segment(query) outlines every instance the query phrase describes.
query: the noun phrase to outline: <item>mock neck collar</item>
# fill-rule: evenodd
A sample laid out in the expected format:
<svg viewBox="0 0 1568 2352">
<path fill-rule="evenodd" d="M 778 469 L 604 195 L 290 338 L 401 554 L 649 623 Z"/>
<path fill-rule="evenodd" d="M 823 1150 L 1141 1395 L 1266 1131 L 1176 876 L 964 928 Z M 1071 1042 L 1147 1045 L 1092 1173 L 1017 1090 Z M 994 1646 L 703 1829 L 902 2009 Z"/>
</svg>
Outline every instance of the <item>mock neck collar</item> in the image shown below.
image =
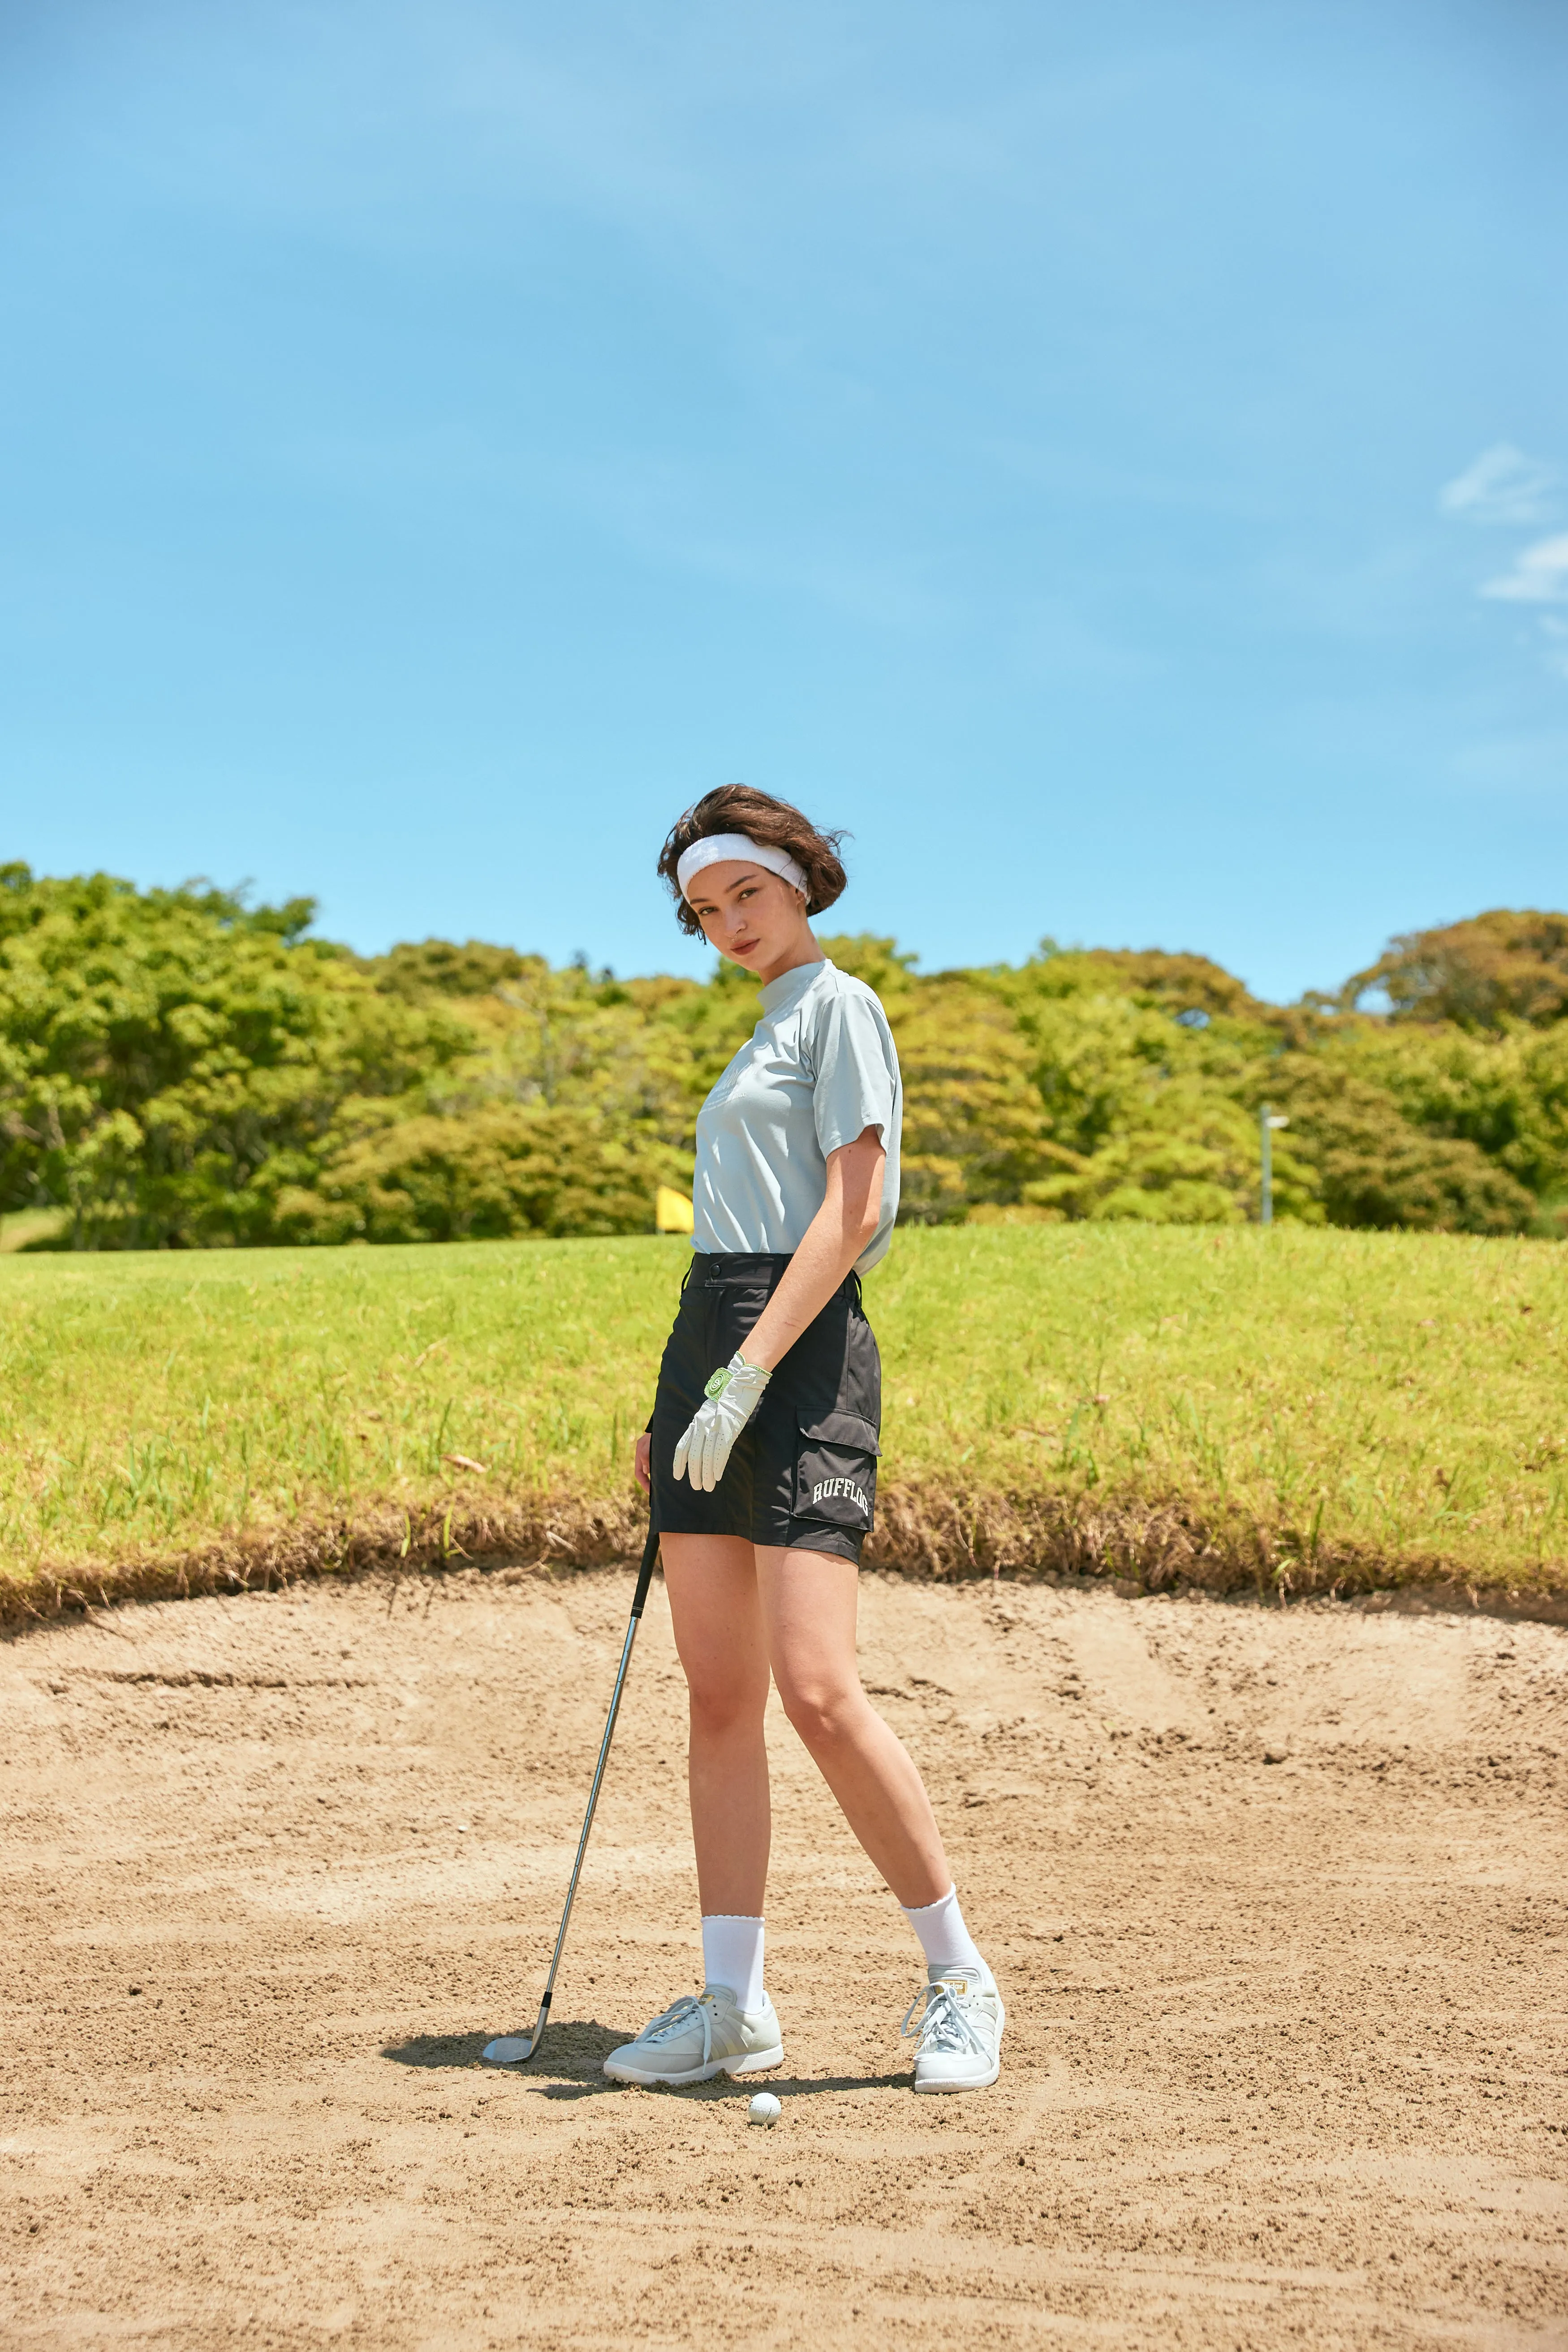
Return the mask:
<svg viewBox="0 0 1568 2352">
<path fill-rule="evenodd" d="M 822 958 L 791 969 L 761 990 L 761 1003 L 765 1015 L 771 1018 L 775 1013 L 792 1009 L 815 981 L 824 972 L 835 969 L 829 959 Z"/>
</svg>

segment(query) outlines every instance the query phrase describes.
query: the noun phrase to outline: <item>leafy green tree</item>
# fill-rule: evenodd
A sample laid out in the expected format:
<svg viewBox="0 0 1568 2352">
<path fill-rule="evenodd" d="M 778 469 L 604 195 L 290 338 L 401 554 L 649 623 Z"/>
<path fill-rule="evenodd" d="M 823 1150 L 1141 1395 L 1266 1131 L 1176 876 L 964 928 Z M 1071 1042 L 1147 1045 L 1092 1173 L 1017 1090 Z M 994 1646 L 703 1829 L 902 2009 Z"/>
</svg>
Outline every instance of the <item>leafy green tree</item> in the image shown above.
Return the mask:
<svg viewBox="0 0 1568 2352">
<path fill-rule="evenodd" d="M 1378 961 L 1346 982 L 1341 1002 L 1352 1009 L 1375 987 L 1386 992 L 1394 1020 L 1448 1021 L 1466 1030 L 1497 1030 L 1511 1020 L 1546 1028 L 1568 1015 L 1568 914 L 1534 910 L 1495 909 L 1461 922 L 1396 937 Z"/>
<path fill-rule="evenodd" d="M 1568 1188 L 1568 1022 L 1544 1032 L 1512 1021 L 1501 1034 L 1477 1034 L 1449 1024 L 1363 1021 L 1345 1025 L 1319 1049 L 1326 1066 L 1344 1068 L 1389 1093 L 1402 1118 L 1433 1137 L 1468 1141 L 1538 1197 L 1552 1197 Z"/>
<path fill-rule="evenodd" d="M 1043 994 L 1068 995 L 1110 992 L 1129 995 L 1138 1003 L 1201 1027 L 1207 1022 L 1193 1016 L 1222 1017 L 1232 1022 L 1268 1025 L 1279 1023 L 1279 1010 L 1254 997 L 1240 980 L 1209 959 L 1189 953 L 1170 953 L 1155 950 L 1063 950 L 1048 940 L 1042 942 L 1037 982 Z"/>
<path fill-rule="evenodd" d="M 414 950 L 396 949 L 370 967 L 380 987 L 459 1013 L 471 1030 L 468 1053 L 434 1076 L 424 1090 L 421 1107 L 451 1118 L 499 1103 L 593 1108 L 607 1118 L 653 1121 L 667 1141 L 687 1140 L 701 1100 L 760 1014 L 755 983 L 733 967 L 722 968 L 708 984 L 666 976 L 622 981 L 578 963 L 554 969 L 542 957 L 431 940 Z"/>
<path fill-rule="evenodd" d="M 1003 998 L 968 974 L 939 974 L 894 997 L 889 1008 L 905 1088 L 901 1216 L 909 1223 L 962 1222 L 976 1203 L 1006 1204 L 1021 1201 L 1024 1187 L 1040 1170 L 1049 1126 L 1034 1081 L 1032 1049 Z"/>
<path fill-rule="evenodd" d="M 398 943 L 384 956 L 367 960 L 363 967 L 380 992 L 422 1002 L 442 997 L 479 998 L 524 977 L 542 961 L 513 950 L 471 940 L 459 944 L 430 937 L 419 943 Z"/>
<path fill-rule="evenodd" d="M 1033 1053 L 1032 1079 L 1047 1118 L 1047 1163 L 1020 1188 L 1021 1202 L 1076 1218 L 1236 1223 L 1258 1213 L 1260 1146 L 1255 1108 L 1279 1042 L 1242 985 L 1199 958 L 1051 952 L 1000 982 Z M 1288 1145 L 1276 1154 L 1276 1201 L 1281 1214 L 1318 1217 L 1310 1171 Z"/>
<path fill-rule="evenodd" d="M 618 1131 L 592 1110 L 492 1106 L 457 1118 L 423 1114 L 393 1120 L 342 1144 L 310 1186 L 285 1187 L 276 1202 L 278 1236 L 304 1243 L 415 1242 L 653 1232 L 655 1188 L 660 1182 L 690 1188 L 691 1159 L 646 1133 Z"/>
<path fill-rule="evenodd" d="M 277 1184 L 307 1176 L 341 1103 L 351 1095 L 394 1095 L 468 1047 L 470 1032 L 437 1007 L 415 1007 L 379 994 L 352 957 L 306 935 L 312 903 L 248 908 L 232 895 L 202 885 L 144 892 L 106 875 L 46 881 L 17 863 L 0 869 L 0 1210 L 43 1206 L 65 1210 L 68 1246 L 170 1247 L 270 1239 Z"/>
<path fill-rule="evenodd" d="M 310 901 L 254 908 L 206 885 L 144 893 L 102 874 L 56 882 L 0 867 L 0 1213 L 37 1207 L 64 1214 L 64 1246 L 145 1247 L 647 1231 L 657 1184 L 686 1182 L 700 1101 L 759 1015 L 755 983 L 725 965 L 706 983 L 666 976 L 628 980 L 480 941 L 423 940 L 365 961 L 311 935 Z M 1494 914 L 1400 941 L 1346 990 L 1345 1005 L 1375 976 L 1390 991 L 1392 1015 L 1362 1014 L 1321 999 L 1276 1009 L 1206 958 L 1153 950 L 1060 950 L 1048 940 L 1026 964 L 927 974 L 889 938 L 825 940 L 826 950 L 883 997 L 900 1049 L 906 1095 L 902 1216 L 928 1223 L 982 1217 L 1236 1223 L 1258 1213 L 1259 1103 L 1279 1101 L 1292 1119 L 1275 1148 L 1276 1213 L 1354 1224 L 1488 1233 L 1568 1231 L 1568 998 L 1552 993 L 1568 967 L 1568 916 Z"/>
<path fill-rule="evenodd" d="M 1341 1061 L 1290 1055 L 1278 1066 L 1278 1098 L 1288 1105 L 1297 1142 L 1315 1169 L 1324 1215 L 1335 1225 L 1500 1234 L 1527 1231 L 1537 1215 L 1536 1197 L 1469 1139 L 1431 1133 L 1403 1114 L 1394 1091 L 1371 1082 Z"/>
<path fill-rule="evenodd" d="M 1258 1119 L 1237 1102 L 1191 1075 L 1144 1091 L 1090 1153 L 1063 1153 L 1058 1171 L 1024 1187 L 1023 1201 L 1082 1220 L 1194 1223 L 1240 1223 L 1256 1215 L 1260 1181 Z M 1310 1170 L 1288 1147 L 1275 1150 L 1276 1213 L 1322 1222 Z"/>
</svg>

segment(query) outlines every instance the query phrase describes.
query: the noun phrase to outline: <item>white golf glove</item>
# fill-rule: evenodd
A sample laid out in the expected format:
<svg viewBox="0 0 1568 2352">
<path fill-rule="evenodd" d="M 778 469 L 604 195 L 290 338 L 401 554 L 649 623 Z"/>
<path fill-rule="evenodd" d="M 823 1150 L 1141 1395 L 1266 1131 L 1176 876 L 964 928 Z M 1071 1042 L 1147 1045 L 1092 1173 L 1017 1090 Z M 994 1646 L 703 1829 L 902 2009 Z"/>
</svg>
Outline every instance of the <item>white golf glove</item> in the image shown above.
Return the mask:
<svg viewBox="0 0 1568 2352">
<path fill-rule="evenodd" d="M 737 1350 L 727 1367 L 715 1371 L 706 1385 L 705 1401 L 676 1446 L 673 1461 L 674 1476 L 687 1475 L 694 1489 L 710 1493 L 720 1484 L 735 1442 L 756 1408 L 772 1374 L 745 1361 Z"/>
</svg>

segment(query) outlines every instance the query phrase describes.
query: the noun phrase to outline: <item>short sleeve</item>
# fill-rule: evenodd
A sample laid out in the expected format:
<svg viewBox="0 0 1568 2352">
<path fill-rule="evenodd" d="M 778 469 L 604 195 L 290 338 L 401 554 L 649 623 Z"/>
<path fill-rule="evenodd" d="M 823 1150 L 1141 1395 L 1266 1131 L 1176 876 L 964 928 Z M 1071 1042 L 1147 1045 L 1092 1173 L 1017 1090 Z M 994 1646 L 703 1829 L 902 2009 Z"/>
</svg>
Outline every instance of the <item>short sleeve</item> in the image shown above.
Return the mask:
<svg viewBox="0 0 1568 2352">
<path fill-rule="evenodd" d="M 816 1135 L 824 1157 L 853 1142 L 870 1126 L 880 1129 L 885 1147 L 896 1148 L 898 1138 L 891 1133 L 897 1097 L 897 1053 L 884 1012 L 874 997 L 845 990 L 835 993 L 823 1008 L 812 1042 L 815 1068 L 814 1108 Z"/>
</svg>

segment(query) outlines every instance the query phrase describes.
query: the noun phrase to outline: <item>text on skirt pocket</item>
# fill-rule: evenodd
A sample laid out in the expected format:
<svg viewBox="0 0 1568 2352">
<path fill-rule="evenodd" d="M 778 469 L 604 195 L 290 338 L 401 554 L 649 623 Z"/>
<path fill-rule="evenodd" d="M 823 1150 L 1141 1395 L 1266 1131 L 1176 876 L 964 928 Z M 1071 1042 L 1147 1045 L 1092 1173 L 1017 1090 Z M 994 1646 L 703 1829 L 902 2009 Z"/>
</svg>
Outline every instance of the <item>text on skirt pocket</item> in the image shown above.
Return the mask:
<svg viewBox="0 0 1568 2352">
<path fill-rule="evenodd" d="M 837 1412 L 798 1423 L 795 1515 L 797 1518 L 865 1532 L 871 1527 L 874 1510 L 879 1448 L 878 1433 L 873 1424 L 856 1414 Z"/>
</svg>

